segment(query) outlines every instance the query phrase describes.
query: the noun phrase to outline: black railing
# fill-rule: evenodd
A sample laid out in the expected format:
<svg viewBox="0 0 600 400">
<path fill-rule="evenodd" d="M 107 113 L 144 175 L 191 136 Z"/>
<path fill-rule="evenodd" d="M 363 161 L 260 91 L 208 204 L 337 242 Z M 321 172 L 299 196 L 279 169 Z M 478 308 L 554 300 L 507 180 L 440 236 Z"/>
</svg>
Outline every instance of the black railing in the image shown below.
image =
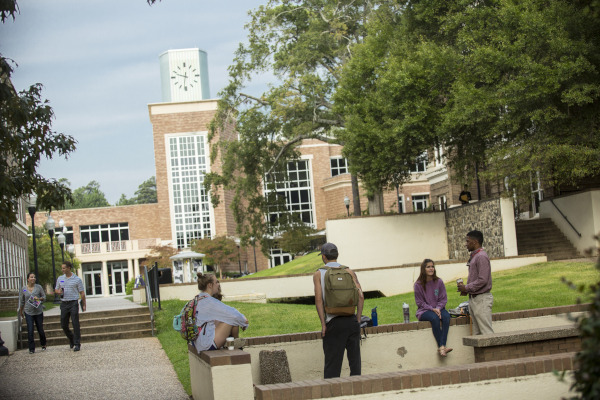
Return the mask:
<svg viewBox="0 0 600 400">
<path fill-rule="evenodd" d="M 569 225 L 575 232 L 579 237 L 583 236 L 581 234 L 573 225 L 559 208 L 558 208 L 553 199 L 550 199 L 550 201 L 556 209 Z"/>
<path fill-rule="evenodd" d="M 150 314 L 151 326 L 152 332 L 152 336 L 156 336 L 154 334 L 154 321 L 155 321 L 153 309 L 153 300 L 150 291 L 149 275 L 148 270 L 146 266 L 144 266 L 144 276 L 146 284 L 144 288 L 145 293 L 146 295 L 146 299 Z"/>
</svg>

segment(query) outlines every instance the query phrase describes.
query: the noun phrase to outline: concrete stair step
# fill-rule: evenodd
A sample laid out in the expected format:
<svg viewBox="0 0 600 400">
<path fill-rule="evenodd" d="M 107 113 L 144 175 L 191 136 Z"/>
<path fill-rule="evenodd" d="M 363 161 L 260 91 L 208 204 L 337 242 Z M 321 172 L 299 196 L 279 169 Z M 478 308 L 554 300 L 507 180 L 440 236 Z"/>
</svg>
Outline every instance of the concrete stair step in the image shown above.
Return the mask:
<svg viewBox="0 0 600 400">
<path fill-rule="evenodd" d="M 142 314 L 131 316 L 104 317 L 96 318 L 89 318 L 84 320 L 80 319 L 80 324 L 87 326 L 100 326 L 113 324 L 134 323 L 144 323 L 150 321 L 150 315 L 148 312 L 146 315 Z M 60 318 L 48 318 L 44 315 L 44 329 L 61 329 L 60 324 Z M 26 322 L 24 319 L 21 326 L 26 330 Z"/>
<path fill-rule="evenodd" d="M 149 320 L 145 322 L 131 323 L 90 326 L 92 325 L 81 325 L 80 329 L 82 335 L 96 333 L 113 333 L 131 330 L 152 328 Z M 47 338 L 54 337 L 64 336 L 64 333 L 61 327 L 51 329 L 43 328 Z M 27 328 L 21 330 L 21 338 L 27 341 Z M 38 336 L 37 331 L 33 330 L 36 338 Z M 70 324 L 70 328 L 72 331 L 72 324 Z"/>
<path fill-rule="evenodd" d="M 152 333 L 150 328 L 146 329 L 141 329 L 129 330 L 120 332 L 102 333 L 82 334 L 81 339 L 82 347 L 87 343 L 101 341 L 138 338 L 145 337 L 151 337 Z M 69 345 L 69 342 L 64 333 L 59 337 L 47 337 L 47 346 Z M 38 338 L 36 336 L 35 342 L 37 351 L 41 350 L 41 345 Z M 27 338 L 23 342 L 24 348 L 27 348 Z"/>
<path fill-rule="evenodd" d="M 580 257 L 576 249 L 565 236 L 556 226 L 552 220 L 548 218 L 543 219 L 520 221 L 516 221 L 516 226 L 517 242 L 519 254 L 537 254 L 541 253 L 546 254 L 548 260 L 556 260 Z"/>
</svg>

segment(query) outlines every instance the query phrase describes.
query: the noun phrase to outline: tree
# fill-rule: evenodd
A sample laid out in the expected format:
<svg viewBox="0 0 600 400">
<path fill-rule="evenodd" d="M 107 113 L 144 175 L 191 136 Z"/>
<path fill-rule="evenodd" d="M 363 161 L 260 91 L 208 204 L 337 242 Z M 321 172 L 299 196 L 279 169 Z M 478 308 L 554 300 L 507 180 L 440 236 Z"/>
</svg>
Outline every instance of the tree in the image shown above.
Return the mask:
<svg viewBox="0 0 600 400">
<path fill-rule="evenodd" d="M 205 254 L 204 263 L 206 265 L 211 265 L 215 266 L 215 271 L 219 271 L 220 277 L 221 275 L 220 266 L 226 263 L 230 263 L 236 260 L 238 256 L 238 251 L 236 243 L 234 240 L 225 236 L 217 236 L 213 238 L 206 238 L 197 240 L 192 244 L 191 249 L 196 252 Z"/>
<path fill-rule="evenodd" d="M 75 148 L 76 142 L 73 137 L 52 131 L 51 124 L 54 117 L 54 113 L 47 100 L 43 100 L 41 96 L 43 85 L 37 83 L 18 93 L 11 82 L 12 68 L 10 63 L 16 64 L 0 54 L 0 226 L 9 227 L 17 220 L 17 200 L 34 192 L 38 195 L 38 209 L 47 209 L 51 206 L 61 206 L 70 195 L 70 189 L 53 179 L 45 178 L 37 172 L 42 155 L 50 159 L 56 154 L 66 158 Z M 11 16 L 14 20 L 18 8 L 15 0 L 9 0 L 0 3 L 0 18 L 3 23 Z"/>
<path fill-rule="evenodd" d="M 444 147 L 449 162 L 463 182 L 471 181 L 479 167 L 480 177 L 491 181 L 509 179 L 509 184 L 523 193 L 528 192 L 532 176 L 539 171 L 542 181 L 550 185 L 572 184 L 580 179 L 600 173 L 600 153 L 598 137 L 600 122 L 599 27 L 596 9 L 585 2 L 544 1 L 532 0 L 517 2 L 500 0 L 483 2 L 441 1 L 426 2 L 401 1 L 397 9 L 381 7 L 369 22 L 367 40 L 354 48 L 355 56 L 343 71 L 335 104 L 343 105 L 347 123 L 345 140 L 347 148 L 375 149 L 380 160 L 357 160 L 351 165 L 365 180 L 393 184 L 395 159 L 400 162 L 413 156 L 412 149 Z"/>
<path fill-rule="evenodd" d="M 84 208 L 105 207 L 110 206 L 104 194 L 100 189 L 100 185 L 96 180 L 92 180 L 85 186 L 75 189 L 72 196 L 72 200 L 67 202 L 66 209 L 79 209 Z"/>
<path fill-rule="evenodd" d="M 135 198 L 136 204 L 142 204 L 157 203 L 157 193 L 156 180 L 154 175 L 147 180 L 143 182 L 139 185 L 138 189 L 135 193 L 136 197 Z"/>
<path fill-rule="evenodd" d="M 312 235 L 317 231 L 313 228 L 304 224 L 297 224 L 282 234 L 278 242 L 279 245 L 282 250 L 291 254 L 296 255 L 310 251 L 312 242 L 314 238 Z"/>
<path fill-rule="evenodd" d="M 247 26 L 249 44 L 240 44 L 230 69 L 230 83 L 221 93 L 217 114 L 211 126 L 211 137 L 220 129 L 229 129 L 235 121 L 239 141 L 223 140 L 212 146 L 211 155 L 213 162 L 220 154 L 223 167 L 222 172 L 208 174 L 204 184 L 212 190 L 212 201 L 218 204 L 217 187 L 233 191 L 234 195 L 232 206 L 238 233 L 245 244 L 250 237 L 260 238 L 263 252 L 268 250 L 268 239 L 276 231 L 283 232 L 284 226 L 270 227 L 265 224 L 265 216 L 275 207 L 280 214 L 286 212 L 277 195 L 265 199 L 264 188 L 275 189 L 274 177 L 286 175 L 287 163 L 299 157 L 294 148 L 306 139 L 317 139 L 330 143 L 340 143 L 336 133 L 344 126 L 343 116 L 333 112 L 331 99 L 342 65 L 351 57 L 350 46 L 361 41 L 364 35 L 363 23 L 373 8 L 373 1 L 329 0 L 307 0 L 302 2 L 291 0 L 272 0 L 250 13 L 251 21 Z M 259 97 L 244 93 L 244 87 L 256 75 L 264 72 L 271 72 L 278 82 Z M 353 177 L 355 212 L 360 214 L 357 180 Z"/>
<path fill-rule="evenodd" d="M 578 298 L 578 303 L 590 302 L 590 309 L 587 314 L 569 318 L 576 323 L 579 329 L 582 342 L 582 349 L 575 355 L 575 363 L 577 363 L 577 367 L 573 372 L 574 381 L 570 388 L 579 394 L 569 399 L 573 400 L 580 399 L 585 400 L 600 399 L 600 358 L 598 357 L 600 353 L 600 280 L 591 284 L 578 286 L 563 278 L 562 280 L 571 288 L 581 293 L 582 297 Z M 597 260 L 595 267 L 600 274 L 600 256 Z M 600 242 L 600 237 L 596 236 L 596 240 Z M 565 371 L 562 375 L 564 378 Z"/>
<path fill-rule="evenodd" d="M 138 189 L 135 193 L 136 196 L 129 199 L 123 193 L 115 205 L 120 206 L 138 204 L 142 204 L 157 203 L 157 196 L 156 181 L 154 176 L 153 176 L 138 186 Z"/>
<path fill-rule="evenodd" d="M 178 250 L 172 246 L 166 245 L 158 245 L 156 246 L 149 246 L 149 253 L 145 256 L 147 264 L 150 267 L 157 263 L 159 268 L 172 268 L 172 260 L 169 258 L 177 254 Z"/>
</svg>

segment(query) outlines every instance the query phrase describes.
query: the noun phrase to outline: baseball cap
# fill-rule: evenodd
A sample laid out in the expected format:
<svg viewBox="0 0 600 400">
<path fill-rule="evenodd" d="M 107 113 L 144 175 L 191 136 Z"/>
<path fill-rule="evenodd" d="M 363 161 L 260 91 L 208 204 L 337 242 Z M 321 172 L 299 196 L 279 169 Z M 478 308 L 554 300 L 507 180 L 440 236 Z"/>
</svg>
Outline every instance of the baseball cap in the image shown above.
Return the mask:
<svg viewBox="0 0 600 400">
<path fill-rule="evenodd" d="M 331 243 L 325 243 L 321 248 L 321 253 L 320 251 L 319 255 L 323 254 L 324 255 L 329 259 L 335 258 L 339 255 L 338 250 L 335 244 Z"/>
</svg>

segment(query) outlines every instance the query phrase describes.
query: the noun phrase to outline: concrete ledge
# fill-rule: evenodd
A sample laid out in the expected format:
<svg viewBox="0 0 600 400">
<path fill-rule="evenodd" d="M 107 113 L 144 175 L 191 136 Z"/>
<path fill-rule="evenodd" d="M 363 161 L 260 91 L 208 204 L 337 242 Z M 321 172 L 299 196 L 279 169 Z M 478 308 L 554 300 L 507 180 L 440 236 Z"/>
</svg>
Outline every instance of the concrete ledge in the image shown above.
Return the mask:
<svg viewBox="0 0 600 400">
<path fill-rule="evenodd" d="M 188 343 L 188 350 L 190 353 L 195 355 L 212 367 L 216 366 L 231 365 L 248 364 L 251 362 L 251 358 L 250 354 L 238 349 L 230 350 L 214 350 L 197 352 L 194 346 Z"/>
<path fill-rule="evenodd" d="M 546 328 L 499 333 L 484 335 L 471 336 L 463 337 L 463 343 L 465 346 L 480 347 L 487 347 L 531 342 L 565 338 L 570 337 L 575 337 L 579 336 L 579 332 L 577 328 L 572 325 L 561 326 Z"/>
<path fill-rule="evenodd" d="M 397 372 L 329 379 L 306 381 L 269 385 L 255 385 L 255 400 L 294 399 L 316 399 L 395 391 L 453 384 L 463 384 L 498 379 L 540 374 L 573 369 L 573 360 L 575 353 L 562 353 L 564 354 L 533 357 L 522 359 L 490 362 Z"/>
</svg>

